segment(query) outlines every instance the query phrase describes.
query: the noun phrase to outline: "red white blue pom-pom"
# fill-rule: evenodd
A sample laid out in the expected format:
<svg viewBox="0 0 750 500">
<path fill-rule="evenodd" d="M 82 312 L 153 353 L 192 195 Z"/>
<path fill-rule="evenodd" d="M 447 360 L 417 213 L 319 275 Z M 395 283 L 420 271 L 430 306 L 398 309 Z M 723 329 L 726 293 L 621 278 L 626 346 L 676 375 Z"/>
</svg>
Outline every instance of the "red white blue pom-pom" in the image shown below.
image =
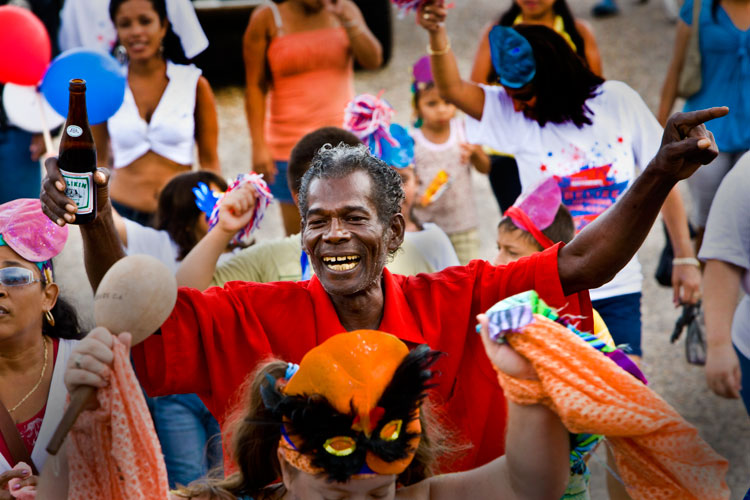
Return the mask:
<svg viewBox="0 0 750 500">
<path fill-rule="evenodd" d="M 389 130 L 394 110 L 386 101 L 377 96 L 362 93 L 349 102 L 345 110 L 344 128 L 350 131 L 366 144 L 375 155 L 380 157 L 382 153 L 381 141 L 385 141 L 394 147 L 398 147 L 399 143 L 394 139 Z"/>
<path fill-rule="evenodd" d="M 229 186 L 226 192 L 220 195 L 208 217 L 209 231 L 218 223 L 220 206 L 227 194 L 241 186 L 249 183 L 254 186 L 258 196 L 252 217 L 249 223 L 232 238 L 230 244 L 234 246 L 246 246 L 252 243 L 251 233 L 258 228 L 267 208 L 274 198 L 267 184 L 263 179 L 263 175 L 252 172 L 248 174 L 240 174 Z"/>
</svg>

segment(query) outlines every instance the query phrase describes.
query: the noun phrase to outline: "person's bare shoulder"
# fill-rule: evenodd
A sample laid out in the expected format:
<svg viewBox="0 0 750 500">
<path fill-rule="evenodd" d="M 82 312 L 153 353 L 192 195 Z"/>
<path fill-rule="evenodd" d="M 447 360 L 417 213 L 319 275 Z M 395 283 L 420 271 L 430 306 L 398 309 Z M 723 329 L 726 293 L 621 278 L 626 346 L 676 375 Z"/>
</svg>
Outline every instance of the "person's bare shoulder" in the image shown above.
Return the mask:
<svg viewBox="0 0 750 500">
<path fill-rule="evenodd" d="M 260 36 L 264 37 L 273 36 L 275 29 L 275 22 L 272 7 L 265 5 L 261 5 L 254 9 L 250 17 L 248 25 L 247 32 L 251 33 L 255 36 Z"/>
<path fill-rule="evenodd" d="M 587 21 L 579 19 L 575 19 L 575 25 L 581 36 L 585 41 L 595 40 L 591 25 Z"/>
</svg>

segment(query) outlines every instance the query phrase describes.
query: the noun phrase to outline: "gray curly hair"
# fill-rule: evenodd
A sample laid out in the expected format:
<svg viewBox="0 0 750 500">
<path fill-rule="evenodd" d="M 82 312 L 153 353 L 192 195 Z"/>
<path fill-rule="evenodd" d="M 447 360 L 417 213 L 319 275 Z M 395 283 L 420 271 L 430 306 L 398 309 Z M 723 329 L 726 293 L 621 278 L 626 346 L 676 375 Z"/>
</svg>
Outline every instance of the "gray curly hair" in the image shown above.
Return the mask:
<svg viewBox="0 0 750 500">
<path fill-rule="evenodd" d="M 342 178 L 357 170 L 365 171 L 370 177 L 372 182 L 371 199 L 376 208 L 379 220 L 384 224 L 389 224 L 393 216 L 401 211 L 401 205 L 404 199 L 404 194 L 401 178 L 396 171 L 381 160 L 371 154 L 365 145 L 350 146 L 342 142 L 335 146 L 328 144 L 324 145 L 313 158 L 311 166 L 301 180 L 298 197 L 300 213 L 304 224 L 308 207 L 308 194 L 310 186 L 315 179 L 325 179 Z"/>
</svg>

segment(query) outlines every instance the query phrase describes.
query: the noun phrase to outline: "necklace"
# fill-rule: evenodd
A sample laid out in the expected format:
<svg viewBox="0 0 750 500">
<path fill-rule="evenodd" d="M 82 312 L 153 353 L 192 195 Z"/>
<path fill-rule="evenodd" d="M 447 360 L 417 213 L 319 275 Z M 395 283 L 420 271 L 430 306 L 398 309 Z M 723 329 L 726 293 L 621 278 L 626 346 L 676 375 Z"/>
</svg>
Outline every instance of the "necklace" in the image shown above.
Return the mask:
<svg viewBox="0 0 750 500">
<path fill-rule="evenodd" d="M 14 406 L 8 410 L 8 413 L 12 413 L 26 401 L 38 388 L 43 380 L 47 365 L 48 357 L 47 338 L 43 336 L 44 357 L 44 361 L 42 369 L 39 379 L 30 391 Z"/>
</svg>

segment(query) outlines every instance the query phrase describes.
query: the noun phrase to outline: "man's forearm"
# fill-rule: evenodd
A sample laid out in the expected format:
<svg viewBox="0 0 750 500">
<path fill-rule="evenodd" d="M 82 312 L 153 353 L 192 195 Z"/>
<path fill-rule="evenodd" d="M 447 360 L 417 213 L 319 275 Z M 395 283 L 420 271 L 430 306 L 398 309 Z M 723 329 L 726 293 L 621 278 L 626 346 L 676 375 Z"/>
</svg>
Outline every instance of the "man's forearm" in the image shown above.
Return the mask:
<svg viewBox="0 0 750 500">
<path fill-rule="evenodd" d="M 548 408 L 542 405 L 521 406 L 508 401 L 508 424 L 506 456 L 508 475 L 513 492 L 520 498 L 559 498 L 564 491 L 569 477 L 570 440 L 568 432 L 557 415 Z"/>
<path fill-rule="evenodd" d="M 209 287 L 216 268 L 217 261 L 231 240 L 235 233 L 227 233 L 217 226 L 208 233 L 188 254 L 183 260 L 178 269 L 176 276 L 178 286 L 182 286 L 204 290 Z"/>
<path fill-rule="evenodd" d="M 94 222 L 80 226 L 83 245 L 85 267 L 88 279 L 95 293 L 103 277 L 110 267 L 120 259 L 126 256 L 122 243 L 117 233 L 111 212 L 100 213 Z"/>
<path fill-rule="evenodd" d="M 579 291 L 598 287 L 609 281 L 630 261 L 642 244 L 649 232 L 664 202 L 678 179 L 669 179 L 652 168 L 647 168 L 635 181 L 631 187 L 617 202 L 577 235 L 569 244 L 560 250 L 558 263 L 560 279 L 565 294 L 571 294 Z"/>
</svg>

